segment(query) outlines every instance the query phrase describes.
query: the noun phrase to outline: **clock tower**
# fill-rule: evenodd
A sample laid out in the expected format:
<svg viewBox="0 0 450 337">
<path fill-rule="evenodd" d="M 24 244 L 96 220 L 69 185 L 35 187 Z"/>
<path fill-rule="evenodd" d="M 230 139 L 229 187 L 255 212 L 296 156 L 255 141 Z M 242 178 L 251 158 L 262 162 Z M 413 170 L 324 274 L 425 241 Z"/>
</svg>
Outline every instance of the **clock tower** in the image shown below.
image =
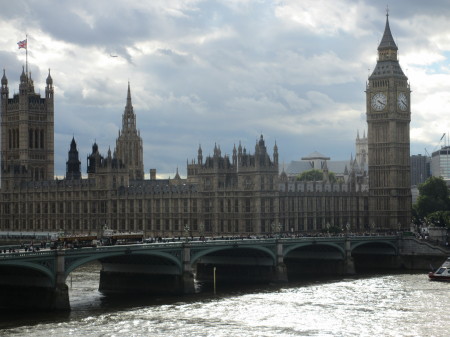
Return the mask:
<svg viewBox="0 0 450 337">
<path fill-rule="evenodd" d="M 376 66 L 369 78 L 366 88 L 366 112 L 368 127 L 368 160 L 369 182 L 369 223 L 379 229 L 399 230 L 409 228 L 411 220 L 410 158 L 410 122 L 411 118 L 410 101 L 410 87 L 408 81 L 399 64 L 398 57 L 398 48 L 392 36 L 389 24 L 389 17 L 387 13 L 384 33 L 378 48 L 378 57 Z"/>
</svg>

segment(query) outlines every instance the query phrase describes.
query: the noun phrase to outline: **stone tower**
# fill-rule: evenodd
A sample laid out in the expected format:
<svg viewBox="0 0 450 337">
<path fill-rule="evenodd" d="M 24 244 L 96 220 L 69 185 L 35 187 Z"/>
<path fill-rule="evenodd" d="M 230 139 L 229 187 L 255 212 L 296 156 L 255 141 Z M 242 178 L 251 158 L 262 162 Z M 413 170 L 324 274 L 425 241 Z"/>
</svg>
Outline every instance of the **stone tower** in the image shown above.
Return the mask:
<svg viewBox="0 0 450 337">
<path fill-rule="evenodd" d="M 68 155 L 68 160 L 66 163 L 66 179 L 81 179 L 81 163 L 79 159 L 79 156 L 76 143 L 74 137 L 73 138 L 70 145 L 70 149 Z"/>
<path fill-rule="evenodd" d="M 45 98 L 41 98 L 40 94 L 35 93 L 33 81 L 30 74 L 26 74 L 24 69 L 20 77 L 19 92 L 10 99 L 7 79 L 4 70 L 1 82 L 1 188 L 7 190 L 25 181 L 52 180 L 54 177 L 54 96 L 53 81 L 49 72 L 46 82 Z"/>
<path fill-rule="evenodd" d="M 398 48 L 392 36 L 387 13 L 384 33 L 378 48 L 378 58 L 376 66 L 368 81 L 366 89 L 366 101 L 368 132 L 368 159 L 369 181 L 369 217 L 370 225 L 380 229 L 402 229 L 409 228 L 411 220 L 410 160 L 410 122 L 411 118 L 410 101 L 410 87 L 408 81 L 399 64 L 397 52 Z"/>
<path fill-rule="evenodd" d="M 142 138 L 140 137 L 140 133 L 136 127 L 136 116 L 134 113 L 131 100 L 130 85 L 128 82 L 128 87 L 127 100 L 123 116 L 122 117 L 122 128 L 116 141 L 116 154 L 118 159 L 128 168 L 130 176 L 129 177 L 130 180 L 140 180 L 144 179 L 143 152 Z"/>
<path fill-rule="evenodd" d="M 356 154 L 355 158 L 357 162 L 360 169 L 365 170 L 367 166 L 368 162 L 368 147 L 367 138 L 364 130 L 363 137 L 361 138 L 358 130 L 357 135 L 356 140 L 355 140 Z"/>
</svg>

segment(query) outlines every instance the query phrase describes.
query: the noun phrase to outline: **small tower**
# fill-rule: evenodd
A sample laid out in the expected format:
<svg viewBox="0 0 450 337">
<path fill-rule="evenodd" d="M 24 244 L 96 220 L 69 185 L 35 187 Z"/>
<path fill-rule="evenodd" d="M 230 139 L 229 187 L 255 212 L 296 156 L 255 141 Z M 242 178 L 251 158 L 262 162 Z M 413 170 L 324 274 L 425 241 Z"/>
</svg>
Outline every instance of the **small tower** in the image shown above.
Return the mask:
<svg viewBox="0 0 450 337">
<path fill-rule="evenodd" d="M 198 165 L 202 165 L 203 164 L 203 160 L 202 151 L 201 145 L 199 145 L 198 152 L 197 163 Z"/>
<path fill-rule="evenodd" d="M 74 180 L 81 179 L 81 163 L 79 159 L 79 156 L 76 143 L 74 137 L 73 138 L 70 145 L 70 149 L 68 153 L 68 160 L 66 163 L 66 179 L 70 180 Z"/>
<path fill-rule="evenodd" d="M 274 165 L 278 166 L 279 160 L 278 148 L 276 142 L 275 142 L 273 154 L 273 157 Z"/>
</svg>

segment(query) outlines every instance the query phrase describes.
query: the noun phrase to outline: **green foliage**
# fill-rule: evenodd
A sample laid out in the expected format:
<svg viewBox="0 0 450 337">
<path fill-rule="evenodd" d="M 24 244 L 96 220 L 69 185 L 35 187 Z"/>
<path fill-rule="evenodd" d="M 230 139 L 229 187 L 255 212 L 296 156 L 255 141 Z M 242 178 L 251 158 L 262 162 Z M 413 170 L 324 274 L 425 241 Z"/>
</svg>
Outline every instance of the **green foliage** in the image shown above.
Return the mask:
<svg viewBox="0 0 450 337">
<path fill-rule="evenodd" d="M 438 211 L 428 214 L 427 218 L 426 218 L 428 223 L 433 224 L 436 226 L 449 227 L 450 225 L 450 211 Z"/>
<path fill-rule="evenodd" d="M 440 177 L 429 177 L 424 183 L 419 186 L 419 196 L 415 205 L 414 206 L 414 215 L 418 218 L 427 218 L 430 222 L 430 218 L 434 219 L 433 223 L 444 225 L 450 224 L 448 215 L 446 215 L 450 210 L 450 204 L 449 191 L 445 181 Z"/>
<path fill-rule="evenodd" d="M 323 171 L 321 170 L 316 169 L 312 169 L 307 171 L 306 171 L 297 176 L 296 180 L 301 181 L 323 181 Z M 336 176 L 334 172 L 328 172 L 329 180 L 331 183 L 335 183 L 337 180 Z"/>
</svg>

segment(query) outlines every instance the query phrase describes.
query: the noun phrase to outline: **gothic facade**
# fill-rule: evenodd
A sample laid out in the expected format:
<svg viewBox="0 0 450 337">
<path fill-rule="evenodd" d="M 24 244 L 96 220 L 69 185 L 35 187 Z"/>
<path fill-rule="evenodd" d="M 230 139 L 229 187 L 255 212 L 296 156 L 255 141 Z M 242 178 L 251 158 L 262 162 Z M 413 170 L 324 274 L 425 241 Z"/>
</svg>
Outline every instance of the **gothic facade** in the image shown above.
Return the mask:
<svg viewBox="0 0 450 337">
<path fill-rule="evenodd" d="M 411 222 L 410 156 L 410 123 L 411 119 L 410 98 L 411 91 L 408 79 L 404 74 L 399 64 L 398 57 L 398 48 L 392 36 L 389 23 L 387 14 L 384 34 L 378 48 L 378 58 L 376 66 L 369 78 L 366 88 L 366 101 L 368 130 L 369 188 L 370 198 L 369 202 L 370 214 L 370 222 L 382 227 L 395 228 Z"/>
<path fill-rule="evenodd" d="M 397 50 L 386 21 L 385 33 L 378 49 L 379 59 L 366 87 L 368 136 L 356 140 L 360 155 L 355 157 L 346 168 L 342 179 L 331 181 L 326 161 L 322 167 L 323 179 L 319 181 L 300 182 L 279 168 L 277 144 L 269 152 L 263 135 L 257 140 L 253 154 L 240 144 L 232 149 L 231 156 L 223 155 L 220 146 L 214 145 L 213 155 L 204 158 L 201 146 L 197 149 L 197 157 L 187 163 L 187 177 L 181 180 L 178 171 L 174 179 L 156 179 L 155 169 L 150 170 L 150 179 L 144 179 L 142 139 L 137 128 L 136 116 L 133 109 L 129 83 L 121 127 L 114 151 L 108 150 L 106 156 L 102 156 L 95 142 L 87 159 L 87 177 L 83 178 L 75 138 L 71 139 L 66 166 L 66 178 L 61 180 L 54 179 L 53 154 L 53 82 L 49 72 L 44 99 L 35 93 L 31 75 L 21 72 L 19 92 L 11 100 L 5 71 L 1 80 L 1 150 L 0 231 L 63 231 L 71 233 L 99 232 L 105 225 L 117 231 L 143 231 L 146 236 L 164 236 L 205 235 L 212 236 L 257 234 L 279 232 L 306 232 L 323 231 L 333 227 L 347 228 L 354 231 L 381 229 L 408 228 L 410 219 L 409 164 L 409 148 L 410 92 L 406 77 L 402 73 L 396 57 Z M 366 168 L 368 151 L 368 175 Z"/>
</svg>

